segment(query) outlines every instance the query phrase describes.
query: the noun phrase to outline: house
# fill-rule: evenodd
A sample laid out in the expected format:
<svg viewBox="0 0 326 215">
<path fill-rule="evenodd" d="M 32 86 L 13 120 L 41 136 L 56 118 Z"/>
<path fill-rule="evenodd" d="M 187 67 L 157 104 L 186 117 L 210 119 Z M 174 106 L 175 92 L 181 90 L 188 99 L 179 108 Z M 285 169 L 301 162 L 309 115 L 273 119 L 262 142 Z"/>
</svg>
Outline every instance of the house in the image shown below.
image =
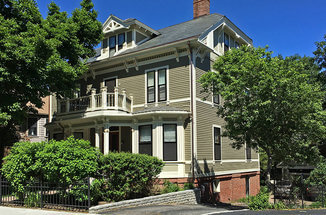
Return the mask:
<svg viewBox="0 0 326 215">
<path fill-rule="evenodd" d="M 53 97 L 51 96 L 47 96 L 44 98 L 42 98 L 43 105 L 42 108 L 36 108 L 37 112 L 37 114 L 32 113 L 28 114 L 28 115 L 25 120 L 19 127 L 20 140 L 22 141 L 26 141 L 37 142 L 45 141 L 48 139 L 48 135 L 47 130 L 45 126 L 47 123 L 51 122 L 53 109 L 52 111 L 52 103 Z"/>
<path fill-rule="evenodd" d="M 71 135 L 88 140 L 105 154 L 111 151 L 125 151 L 135 153 L 143 153 L 156 156 L 166 162 L 163 171 L 158 177 L 180 183 L 190 182 L 193 178 L 218 200 L 222 202 L 229 202 L 249 195 L 256 195 L 259 190 L 259 161 L 257 152 L 249 148 L 237 150 L 232 148 L 229 139 L 221 136 L 225 121 L 216 115 L 216 105 L 223 105 L 223 99 L 216 95 L 201 94 L 201 87 L 198 81 L 202 74 L 211 69 L 214 60 L 232 48 L 236 48 L 242 45 L 252 45 L 252 40 L 225 16 L 215 13 L 210 15 L 210 0 L 194 0 L 194 19 L 159 30 L 155 30 L 136 19 L 121 19 L 113 15 L 109 16 L 103 25 L 103 33 L 105 37 L 95 57 L 88 60 L 89 72 L 85 74 L 80 81 L 80 91 L 74 99 L 59 100 L 55 105 L 57 110 L 54 121 L 48 125 L 50 137 L 59 140 Z"/>
</svg>

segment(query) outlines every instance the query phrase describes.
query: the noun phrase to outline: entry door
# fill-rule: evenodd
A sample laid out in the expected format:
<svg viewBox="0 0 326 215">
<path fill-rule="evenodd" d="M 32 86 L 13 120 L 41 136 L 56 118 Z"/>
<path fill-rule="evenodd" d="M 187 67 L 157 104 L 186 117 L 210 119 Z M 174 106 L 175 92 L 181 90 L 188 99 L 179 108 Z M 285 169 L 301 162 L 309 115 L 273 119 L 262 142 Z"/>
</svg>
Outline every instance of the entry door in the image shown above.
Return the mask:
<svg viewBox="0 0 326 215">
<path fill-rule="evenodd" d="M 117 131 L 112 131 L 109 136 L 110 140 L 108 141 L 110 141 L 109 145 L 111 146 L 109 147 L 111 152 L 116 151 L 114 152 L 119 152 L 119 132 Z"/>
<path fill-rule="evenodd" d="M 105 86 L 107 86 L 107 92 L 110 93 L 114 93 L 114 89 L 116 86 L 116 78 L 112 78 L 112 79 L 105 80 Z"/>
</svg>

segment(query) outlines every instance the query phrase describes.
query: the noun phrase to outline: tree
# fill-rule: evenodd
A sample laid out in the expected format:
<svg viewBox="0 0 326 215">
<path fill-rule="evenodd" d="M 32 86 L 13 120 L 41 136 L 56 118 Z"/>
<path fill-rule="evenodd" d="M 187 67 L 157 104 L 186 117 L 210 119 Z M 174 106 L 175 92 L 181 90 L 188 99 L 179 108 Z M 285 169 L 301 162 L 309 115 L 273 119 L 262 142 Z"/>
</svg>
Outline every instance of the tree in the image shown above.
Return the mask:
<svg viewBox="0 0 326 215">
<path fill-rule="evenodd" d="M 36 4 L 35 0 L 0 0 L 0 109 L 0 126 L 19 121 L 27 112 L 34 111 L 34 107 L 42 107 L 42 97 L 55 93 L 59 96 L 69 95 L 72 89 L 75 89 L 75 81 L 88 69 L 84 62 L 87 58 L 94 55 L 94 48 L 100 41 L 102 37 L 102 26 L 100 22 L 96 20 L 97 16 L 97 12 L 93 9 L 93 4 L 91 0 L 82 0 L 80 9 L 75 9 L 70 17 L 64 12 L 60 12 L 60 8 L 53 2 L 49 4 L 47 17 L 43 19 Z M 29 102 L 34 105 L 25 105 Z"/>
<path fill-rule="evenodd" d="M 314 53 L 316 62 L 318 63 L 321 68 L 326 69 L 326 35 L 325 33 L 324 38 L 325 40 L 320 42 L 316 42 L 317 49 L 316 50 Z"/>
<path fill-rule="evenodd" d="M 267 165 L 268 181 L 272 166 L 278 163 L 293 164 L 293 162 L 309 162 L 318 155 L 317 143 L 325 137 L 325 127 L 322 122 L 325 118 L 325 113 L 322 109 L 322 100 L 323 94 L 320 89 L 320 85 L 317 81 L 318 70 L 309 57 L 302 58 L 298 56 L 283 58 L 281 56 L 275 57 L 265 48 L 256 48 L 243 46 L 239 49 L 233 49 L 217 59 L 213 67 L 215 71 L 205 73 L 200 80 L 205 91 L 220 94 L 223 99 L 222 105 L 217 107 L 217 114 L 225 119 L 226 125 L 223 134 L 233 140 L 233 147 L 240 148 L 245 144 L 253 148 L 259 148 L 267 154 Z"/>
</svg>

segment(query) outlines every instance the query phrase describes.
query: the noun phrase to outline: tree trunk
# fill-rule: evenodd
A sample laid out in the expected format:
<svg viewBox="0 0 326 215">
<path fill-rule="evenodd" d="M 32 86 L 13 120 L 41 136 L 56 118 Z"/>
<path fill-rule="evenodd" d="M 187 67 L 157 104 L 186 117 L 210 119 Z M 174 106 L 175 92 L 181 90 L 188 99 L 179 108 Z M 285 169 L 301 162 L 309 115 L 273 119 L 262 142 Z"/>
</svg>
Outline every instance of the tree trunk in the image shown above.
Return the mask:
<svg viewBox="0 0 326 215">
<path fill-rule="evenodd" d="M 272 163 L 272 159 L 271 155 L 269 151 L 267 151 L 267 174 L 266 185 L 270 188 L 272 187 L 271 180 Z"/>
</svg>

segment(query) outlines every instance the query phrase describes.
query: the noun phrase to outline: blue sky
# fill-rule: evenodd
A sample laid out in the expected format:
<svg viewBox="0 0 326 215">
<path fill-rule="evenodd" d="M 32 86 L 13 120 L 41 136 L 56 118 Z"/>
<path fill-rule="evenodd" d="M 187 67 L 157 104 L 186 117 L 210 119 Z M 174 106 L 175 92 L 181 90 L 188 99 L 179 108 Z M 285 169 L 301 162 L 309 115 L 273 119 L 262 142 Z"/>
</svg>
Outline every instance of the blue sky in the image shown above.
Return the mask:
<svg viewBox="0 0 326 215">
<path fill-rule="evenodd" d="M 269 45 L 270 49 L 276 54 L 281 54 L 285 56 L 296 54 L 313 56 L 312 52 L 315 50 L 315 42 L 323 40 L 323 35 L 326 34 L 326 0 L 211 0 L 211 13 L 219 13 L 226 16 L 249 36 L 253 39 L 255 47 Z M 193 9 L 192 0 L 97 0 L 93 0 L 95 7 L 99 14 L 98 19 L 103 23 L 111 13 L 123 19 L 130 18 L 135 18 L 156 30 L 172 25 L 189 20 L 193 18 Z M 71 13 L 73 9 L 79 7 L 80 0 L 54 0 L 60 7 L 64 11 Z M 43 16 L 45 17 L 47 13 L 47 6 L 52 0 L 36 0 Z"/>
</svg>

